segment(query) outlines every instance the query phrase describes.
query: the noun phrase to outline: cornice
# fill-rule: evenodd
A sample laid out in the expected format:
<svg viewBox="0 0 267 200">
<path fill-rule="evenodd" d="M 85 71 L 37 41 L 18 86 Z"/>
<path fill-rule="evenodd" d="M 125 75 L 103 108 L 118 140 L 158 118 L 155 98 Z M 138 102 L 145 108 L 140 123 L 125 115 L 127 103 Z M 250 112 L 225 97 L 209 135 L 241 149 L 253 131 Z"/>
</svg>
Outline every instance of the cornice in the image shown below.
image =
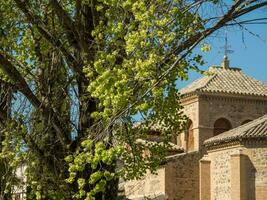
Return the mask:
<svg viewBox="0 0 267 200">
<path fill-rule="evenodd" d="M 199 97 L 197 94 L 193 94 L 193 95 L 182 97 L 180 101 L 182 105 L 186 105 L 192 103 L 197 102 Z"/>
<path fill-rule="evenodd" d="M 237 140 L 226 142 L 224 142 L 216 144 L 208 145 L 204 145 L 206 148 L 208 153 L 210 152 L 214 152 L 224 150 L 233 148 L 240 147 L 259 145 L 263 145 L 267 147 L 267 140 L 257 139 L 244 139 L 242 140 Z"/>
<path fill-rule="evenodd" d="M 237 101 L 247 103 L 251 102 L 252 103 L 267 104 L 267 96 L 248 95 L 237 94 L 212 92 L 202 92 L 196 91 L 194 92 L 182 95 L 181 100 L 180 100 L 182 105 L 185 105 L 194 102 L 198 100 L 200 101 L 203 99 L 208 99 L 224 101 Z"/>
<path fill-rule="evenodd" d="M 208 153 L 214 152 L 218 151 L 225 150 L 238 147 L 242 146 L 240 142 L 241 141 L 234 141 L 230 142 L 224 143 L 215 144 L 211 146 L 205 146 L 206 148 Z"/>
<path fill-rule="evenodd" d="M 200 101 L 204 99 L 217 100 L 230 102 L 228 101 L 235 101 L 248 103 L 249 102 L 254 103 L 256 102 L 262 104 L 267 104 L 267 97 L 255 96 L 241 95 L 237 95 L 222 93 L 200 93 L 202 94 L 198 94 L 199 98 Z"/>
</svg>

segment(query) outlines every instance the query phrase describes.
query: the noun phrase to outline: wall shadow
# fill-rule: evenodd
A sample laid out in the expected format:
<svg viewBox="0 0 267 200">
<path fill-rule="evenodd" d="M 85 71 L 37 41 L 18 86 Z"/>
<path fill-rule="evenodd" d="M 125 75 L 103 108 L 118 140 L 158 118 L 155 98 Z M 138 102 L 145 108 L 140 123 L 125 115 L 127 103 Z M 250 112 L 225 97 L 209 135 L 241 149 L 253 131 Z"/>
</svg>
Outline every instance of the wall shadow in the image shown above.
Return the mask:
<svg viewBox="0 0 267 200">
<path fill-rule="evenodd" d="M 243 199 L 252 200 L 256 200 L 256 169 L 248 156 L 245 156 L 245 171 L 244 178 L 245 179 L 241 180 L 246 182 L 242 183 L 243 184 L 247 187 L 245 188 L 244 188 L 246 192 L 245 191 L 246 197 Z"/>
</svg>

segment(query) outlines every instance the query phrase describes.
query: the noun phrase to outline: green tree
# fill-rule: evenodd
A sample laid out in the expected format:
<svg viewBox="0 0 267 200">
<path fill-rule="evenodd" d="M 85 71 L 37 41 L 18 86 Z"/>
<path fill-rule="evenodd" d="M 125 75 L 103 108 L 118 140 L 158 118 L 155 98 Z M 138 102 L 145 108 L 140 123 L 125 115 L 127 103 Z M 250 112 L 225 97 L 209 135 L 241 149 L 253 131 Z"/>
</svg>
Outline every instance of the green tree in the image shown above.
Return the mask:
<svg viewBox="0 0 267 200">
<path fill-rule="evenodd" d="M 26 173 L 29 199 L 116 199 L 118 178 L 131 179 L 141 177 L 148 170 L 154 171 L 164 158 L 169 147 L 169 142 L 173 135 L 180 133 L 185 121 L 181 108 L 175 82 L 179 79 L 187 79 L 187 70 L 196 69 L 203 63 L 202 56 L 193 53 L 193 49 L 199 44 L 204 52 L 210 48 L 203 41 L 214 32 L 227 25 L 247 23 L 237 20 L 242 16 L 267 5 L 267 1 L 238 0 L 234 1 L 204 0 L 200 1 L 180 0 L 77 0 L 73 1 L 65 0 L 5 0 L 0 3 L 0 57 L 1 83 L 5 85 L 1 99 L 5 104 L 9 114 L 0 105 L 1 129 L 1 160 L 13 167 L 11 174 L 23 163 L 27 166 Z M 156 124 L 160 130 L 162 139 L 161 143 L 138 143 L 138 138 L 147 139 L 149 130 Z M 11 191 L 12 179 L 5 179 L 8 183 L 0 186 L 1 191 Z M 221 10 L 219 14 L 208 14 L 202 11 L 210 8 Z M 142 115 L 142 122 L 136 127 L 135 115 Z"/>
</svg>

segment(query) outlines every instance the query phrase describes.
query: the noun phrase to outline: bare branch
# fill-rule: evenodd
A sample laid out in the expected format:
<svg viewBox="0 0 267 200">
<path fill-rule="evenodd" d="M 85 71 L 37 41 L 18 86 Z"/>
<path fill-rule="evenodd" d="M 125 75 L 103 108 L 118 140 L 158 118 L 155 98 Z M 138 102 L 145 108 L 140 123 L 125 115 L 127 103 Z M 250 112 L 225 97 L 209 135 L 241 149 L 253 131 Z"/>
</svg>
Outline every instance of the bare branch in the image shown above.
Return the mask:
<svg viewBox="0 0 267 200">
<path fill-rule="evenodd" d="M 0 53 L 0 67 L 3 71 L 10 79 L 16 86 L 19 91 L 26 96 L 26 97 L 32 104 L 36 109 L 40 109 L 41 110 L 44 117 L 48 119 L 49 117 L 49 113 L 51 113 L 54 118 L 52 122 L 53 126 L 55 129 L 57 133 L 58 137 L 60 141 L 63 146 L 70 143 L 71 142 L 67 134 L 66 135 L 67 132 L 61 124 L 59 119 L 54 111 L 45 107 L 40 101 L 33 93 L 31 89 L 29 87 L 25 80 L 18 71 L 9 60 L 7 56 Z"/>
<path fill-rule="evenodd" d="M 260 3 L 254 5 L 240 10 L 236 12 L 233 16 L 234 19 L 235 17 L 235 19 L 254 10 L 267 6 L 267 1 Z"/>
<path fill-rule="evenodd" d="M 57 0 L 50 0 L 50 4 L 51 4 L 58 18 L 58 19 L 62 21 L 62 26 L 65 30 L 67 34 L 69 42 L 75 47 L 79 49 L 80 50 L 82 49 L 80 45 L 79 37 L 79 33 L 77 30 L 73 21 L 68 14 L 62 7 Z"/>
<path fill-rule="evenodd" d="M 239 0 L 235 2 L 225 15 L 223 15 L 217 23 L 213 26 L 203 31 L 198 33 L 194 36 L 190 37 L 189 39 L 185 41 L 177 47 L 174 51 L 175 54 L 179 54 L 183 51 L 187 49 L 195 43 L 200 41 L 207 37 L 213 33 L 217 30 L 227 25 L 227 23 L 235 19 L 236 19 L 244 14 L 252 11 L 261 7 L 267 6 L 267 2 L 258 4 L 242 10 L 238 10 L 238 8 L 241 4 L 245 2 L 245 0 Z"/>
<path fill-rule="evenodd" d="M 4 57 L 1 53 L 0 55 L 0 67 L 3 71 L 10 79 L 16 86 L 29 100 L 35 107 L 39 107 L 41 104 L 41 103 L 38 99 L 32 92 L 28 85 L 24 79 L 15 67 L 9 62 L 7 56 L 5 55 Z"/>
</svg>

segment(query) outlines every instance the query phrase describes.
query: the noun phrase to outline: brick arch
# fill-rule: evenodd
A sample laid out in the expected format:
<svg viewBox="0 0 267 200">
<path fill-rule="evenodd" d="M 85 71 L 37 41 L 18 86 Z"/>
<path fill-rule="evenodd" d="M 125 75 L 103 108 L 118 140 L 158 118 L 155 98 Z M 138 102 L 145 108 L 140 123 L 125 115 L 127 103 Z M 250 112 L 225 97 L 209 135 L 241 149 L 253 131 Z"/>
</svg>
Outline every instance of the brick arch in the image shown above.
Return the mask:
<svg viewBox="0 0 267 200">
<path fill-rule="evenodd" d="M 253 120 L 248 119 L 246 120 L 245 120 L 240 124 L 243 125 Z"/>
<path fill-rule="evenodd" d="M 231 129 L 232 127 L 232 126 L 229 120 L 225 118 L 220 118 L 216 120 L 214 124 L 213 135 L 215 136 L 220 134 Z"/>
<path fill-rule="evenodd" d="M 187 132 L 186 141 L 187 150 L 189 151 L 193 151 L 194 149 L 194 141 L 193 126 L 193 121 L 189 119 L 187 123 L 187 127 L 186 134 Z"/>
</svg>

